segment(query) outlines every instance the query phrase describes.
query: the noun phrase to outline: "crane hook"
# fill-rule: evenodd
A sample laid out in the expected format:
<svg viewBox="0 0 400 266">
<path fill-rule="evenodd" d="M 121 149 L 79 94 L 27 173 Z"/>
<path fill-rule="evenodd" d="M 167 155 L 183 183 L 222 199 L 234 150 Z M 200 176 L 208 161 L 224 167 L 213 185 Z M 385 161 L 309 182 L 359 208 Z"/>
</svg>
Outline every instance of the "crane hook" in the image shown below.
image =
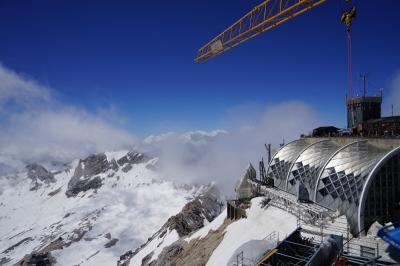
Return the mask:
<svg viewBox="0 0 400 266">
<path fill-rule="evenodd" d="M 352 21 L 356 18 L 356 7 L 355 9 L 354 5 L 352 9 L 348 11 L 344 11 L 341 16 L 341 22 L 345 24 L 346 26 L 347 31 L 350 32 L 351 30 Z M 347 0 L 349 1 L 351 0 Z"/>
</svg>

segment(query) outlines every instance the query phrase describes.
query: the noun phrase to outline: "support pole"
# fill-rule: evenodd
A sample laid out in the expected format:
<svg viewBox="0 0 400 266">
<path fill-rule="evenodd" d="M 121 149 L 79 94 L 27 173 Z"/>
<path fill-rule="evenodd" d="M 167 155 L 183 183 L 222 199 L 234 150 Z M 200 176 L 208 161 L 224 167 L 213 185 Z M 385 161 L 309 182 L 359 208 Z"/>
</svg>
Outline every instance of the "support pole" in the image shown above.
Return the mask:
<svg viewBox="0 0 400 266">
<path fill-rule="evenodd" d="M 321 216 L 321 244 L 323 241 L 323 227 L 324 225 L 323 224 L 324 220 L 322 214 Z"/>
<path fill-rule="evenodd" d="M 347 226 L 347 246 L 346 244 L 347 248 L 347 254 L 349 254 L 350 248 L 350 227 L 348 223 Z"/>
</svg>

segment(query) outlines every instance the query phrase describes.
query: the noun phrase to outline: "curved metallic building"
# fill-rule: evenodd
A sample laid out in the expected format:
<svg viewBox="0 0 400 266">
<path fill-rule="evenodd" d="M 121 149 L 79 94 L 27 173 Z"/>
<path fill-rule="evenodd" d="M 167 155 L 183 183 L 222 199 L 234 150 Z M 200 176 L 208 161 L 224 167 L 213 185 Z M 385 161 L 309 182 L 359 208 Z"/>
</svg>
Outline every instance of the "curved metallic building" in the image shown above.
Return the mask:
<svg viewBox="0 0 400 266">
<path fill-rule="evenodd" d="M 312 144 L 305 150 L 301 153 L 293 164 L 291 168 L 288 173 L 287 179 L 286 190 L 292 194 L 296 194 L 299 183 L 302 183 L 308 191 L 310 195 L 310 199 L 314 198 L 315 185 L 320 174 L 323 168 L 327 161 L 341 146 L 337 143 L 333 141 L 329 140 L 323 140 Z"/>
<path fill-rule="evenodd" d="M 274 185 L 281 189 L 286 189 L 286 180 L 287 174 L 298 155 L 300 153 L 307 147 L 318 140 L 303 138 L 302 139 L 296 140 L 289 143 L 282 147 L 273 157 L 269 165 L 267 172 L 267 176 L 274 179 Z"/>
<path fill-rule="evenodd" d="M 383 223 L 400 220 L 400 140 L 394 141 L 382 139 L 322 138 L 304 138 L 290 143 L 280 149 L 274 156 L 269 165 L 267 175 L 274 179 L 275 185 L 279 188 L 296 195 L 300 185 L 307 190 L 311 200 L 332 210 L 338 211 L 339 215 L 345 214 L 350 225 L 352 233 L 356 233 L 368 230 L 372 223 L 376 221 Z"/>
</svg>

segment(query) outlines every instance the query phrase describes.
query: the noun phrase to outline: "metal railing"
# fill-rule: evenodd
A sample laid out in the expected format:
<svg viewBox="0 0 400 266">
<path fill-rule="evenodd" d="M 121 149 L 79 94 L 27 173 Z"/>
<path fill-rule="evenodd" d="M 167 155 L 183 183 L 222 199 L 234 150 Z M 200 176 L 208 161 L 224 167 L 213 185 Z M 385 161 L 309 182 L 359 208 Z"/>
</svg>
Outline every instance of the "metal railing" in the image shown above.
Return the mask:
<svg viewBox="0 0 400 266">
<path fill-rule="evenodd" d="M 303 232 L 322 242 L 332 234 L 342 235 L 344 240 L 344 252 L 351 256 L 358 256 L 366 258 L 381 256 L 383 260 L 391 261 L 390 257 L 385 252 L 387 245 L 381 242 L 379 238 L 371 238 L 358 235 L 354 236 L 351 234 L 349 225 L 345 216 L 340 216 L 338 217 L 336 213 L 315 203 L 309 203 L 305 204 L 297 202 L 297 197 L 287 192 L 278 189 L 261 186 L 259 190 L 261 194 L 271 199 L 268 204 L 268 205 L 276 207 L 295 215 L 297 218 L 297 226 L 303 228 Z M 251 184 L 256 186 L 256 181 Z"/>
</svg>

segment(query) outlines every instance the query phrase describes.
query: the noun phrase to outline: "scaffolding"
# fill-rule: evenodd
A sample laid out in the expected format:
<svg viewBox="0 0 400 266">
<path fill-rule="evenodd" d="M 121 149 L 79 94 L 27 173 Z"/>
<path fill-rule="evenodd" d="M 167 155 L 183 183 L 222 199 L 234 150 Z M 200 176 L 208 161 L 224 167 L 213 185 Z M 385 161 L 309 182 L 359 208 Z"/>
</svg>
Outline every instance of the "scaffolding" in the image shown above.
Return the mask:
<svg viewBox="0 0 400 266">
<path fill-rule="evenodd" d="M 268 205 L 281 209 L 297 217 L 297 227 L 301 229 L 303 235 L 311 239 L 316 243 L 322 243 L 328 239 L 332 235 L 338 235 L 342 237 L 344 242 L 343 255 L 354 261 L 363 261 L 379 257 L 385 263 L 390 263 L 380 265 L 391 265 L 393 261 L 386 252 L 388 245 L 376 237 L 360 236 L 360 234 L 353 236 L 351 233 L 349 224 L 345 216 L 338 216 L 338 213 L 319 205 L 315 203 L 299 203 L 297 197 L 285 191 L 276 188 L 272 188 L 264 186 L 260 186 L 257 181 L 250 181 L 253 187 L 258 187 L 260 194 L 269 199 Z M 271 235 L 277 234 L 274 231 Z"/>
</svg>

